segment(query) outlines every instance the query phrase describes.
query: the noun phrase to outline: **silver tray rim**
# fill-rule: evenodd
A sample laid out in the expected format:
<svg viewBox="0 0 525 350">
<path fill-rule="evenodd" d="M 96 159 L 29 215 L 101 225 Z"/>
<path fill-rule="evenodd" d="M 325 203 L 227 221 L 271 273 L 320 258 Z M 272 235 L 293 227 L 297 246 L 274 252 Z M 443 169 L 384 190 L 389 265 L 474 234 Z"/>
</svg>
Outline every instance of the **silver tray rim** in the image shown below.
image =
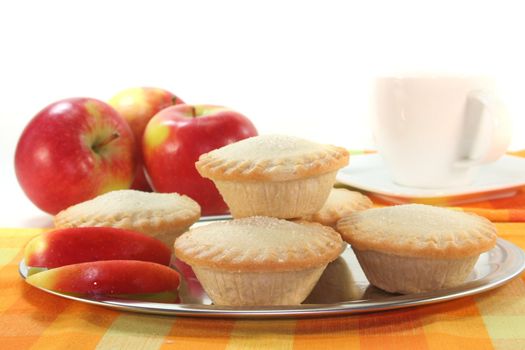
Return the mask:
<svg viewBox="0 0 525 350">
<path fill-rule="evenodd" d="M 477 294 L 496 288 L 508 282 L 525 270 L 525 252 L 516 245 L 501 238 L 497 238 L 496 246 L 490 251 L 483 254 L 488 254 L 497 249 L 501 250 L 503 259 L 489 262 L 499 265 L 497 269 L 478 279 L 471 280 L 457 287 L 424 293 L 404 295 L 394 295 L 381 299 L 366 299 L 327 304 L 303 304 L 295 306 L 247 307 L 229 307 L 216 305 L 161 303 L 100 297 L 101 298 L 85 298 L 64 294 L 43 288 L 38 288 L 48 293 L 64 298 L 88 304 L 100 306 L 121 311 L 159 315 L 217 318 L 298 318 L 337 316 L 374 312 L 398 309 L 443 302 Z M 27 276 L 27 268 L 23 259 L 19 264 L 19 272 L 24 281 Z"/>
</svg>

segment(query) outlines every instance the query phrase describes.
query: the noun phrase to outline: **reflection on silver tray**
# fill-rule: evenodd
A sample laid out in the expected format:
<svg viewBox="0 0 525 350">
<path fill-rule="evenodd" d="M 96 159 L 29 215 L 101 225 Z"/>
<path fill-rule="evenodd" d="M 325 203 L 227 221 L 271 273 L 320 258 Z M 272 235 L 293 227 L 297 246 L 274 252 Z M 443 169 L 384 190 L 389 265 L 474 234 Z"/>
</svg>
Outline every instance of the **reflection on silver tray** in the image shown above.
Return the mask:
<svg viewBox="0 0 525 350">
<path fill-rule="evenodd" d="M 54 292 L 49 290 L 44 291 L 69 299 L 125 311 L 155 314 L 200 317 L 255 318 L 286 317 L 315 317 L 370 312 L 408 307 L 446 301 L 482 292 L 500 286 L 521 273 L 525 267 L 525 254 L 518 246 L 499 238 L 496 247 L 480 256 L 472 274 L 465 283 L 458 287 L 426 293 L 407 295 L 390 294 L 370 285 L 360 267 L 350 247 L 336 260 L 328 265 L 319 282 L 303 304 L 296 306 L 266 307 L 228 307 L 213 305 L 188 266 L 177 260 L 172 265 L 180 271 L 183 278 L 180 290 L 181 304 L 169 304 L 105 298 L 86 299 Z M 20 273 L 25 279 L 27 276 L 27 268 L 22 260 L 19 266 Z"/>
</svg>

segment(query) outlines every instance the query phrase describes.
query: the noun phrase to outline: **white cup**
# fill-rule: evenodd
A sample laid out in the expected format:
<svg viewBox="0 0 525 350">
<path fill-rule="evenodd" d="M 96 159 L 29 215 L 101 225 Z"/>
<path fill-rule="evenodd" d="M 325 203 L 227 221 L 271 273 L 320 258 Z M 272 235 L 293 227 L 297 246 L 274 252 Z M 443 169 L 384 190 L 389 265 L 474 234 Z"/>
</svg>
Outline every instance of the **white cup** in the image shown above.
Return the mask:
<svg viewBox="0 0 525 350">
<path fill-rule="evenodd" d="M 414 75 L 413 76 L 383 77 L 376 80 L 374 97 L 373 130 L 377 149 L 384 160 L 394 182 L 404 186 L 423 188 L 442 188 L 464 186 L 471 183 L 479 165 L 497 160 L 505 153 L 509 144 L 511 132 L 510 121 L 505 108 L 497 96 L 494 81 L 485 77 Z"/>
</svg>

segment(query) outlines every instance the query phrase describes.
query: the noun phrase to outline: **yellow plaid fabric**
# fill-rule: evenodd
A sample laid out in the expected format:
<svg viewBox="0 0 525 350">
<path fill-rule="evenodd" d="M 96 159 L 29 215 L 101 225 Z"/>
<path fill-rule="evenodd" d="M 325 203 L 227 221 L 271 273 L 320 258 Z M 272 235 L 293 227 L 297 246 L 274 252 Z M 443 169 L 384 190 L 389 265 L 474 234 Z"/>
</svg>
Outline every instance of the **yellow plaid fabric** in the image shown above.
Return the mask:
<svg viewBox="0 0 525 350">
<path fill-rule="evenodd" d="M 0 229 L 0 349 L 245 349 L 249 348 L 274 349 L 458 349 L 525 349 L 525 273 L 498 289 L 470 297 L 432 305 L 384 312 L 330 318 L 270 320 L 229 320 L 156 316 L 121 312 L 68 300 L 48 294 L 26 284 L 18 274 L 18 263 L 22 258 L 24 245 L 42 230 L 34 229 Z M 525 223 L 497 223 L 500 236 L 525 249 Z"/>
<path fill-rule="evenodd" d="M 225 349 L 448 349 L 525 349 L 525 274 L 492 291 L 443 303 L 390 311 L 348 316 L 311 319 L 235 320 L 156 316 L 121 312 L 68 300 L 48 294 L 26 284 L 18 274 L 18 264 L 22 258 L 24 245 L 43 230 L 37 229 L 0 229 L 0 349 Z M 525 190 L 512 198 L 471 204 L 461 210 L 473 211 L 500 222 L 496 224 L 500 236 L 525 250 Z"/>
</svg>

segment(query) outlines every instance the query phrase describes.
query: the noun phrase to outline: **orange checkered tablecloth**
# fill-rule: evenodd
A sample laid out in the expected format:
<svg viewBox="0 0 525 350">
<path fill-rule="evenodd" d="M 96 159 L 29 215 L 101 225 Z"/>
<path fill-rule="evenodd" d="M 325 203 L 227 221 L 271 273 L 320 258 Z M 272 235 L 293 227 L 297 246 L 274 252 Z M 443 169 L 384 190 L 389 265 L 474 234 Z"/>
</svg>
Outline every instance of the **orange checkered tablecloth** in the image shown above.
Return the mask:
<svg viewBox="0 0 525 350">
<path fill-rule="evenodd" d="M 447 302 L 390 311 L 356 315 L 310 319 L 238 320 L 159 316 L 121 312 L 57 297 L 31 287 L 24 282 L 18 273 L 18 264 L 22 258 L 25 244 L 44 229 L 6 229 L 0 229 L 0 349 L 229 349 L 263 348 L 267 349 L 448 349 L 525 349 L 525 273 L 501 287 L 484 293 Z M 500 236 L 525 250 L 525 187 L 515 197 L 470 204 L 459 209 L 476 212 L 495 221 Z"/>
</svg>

